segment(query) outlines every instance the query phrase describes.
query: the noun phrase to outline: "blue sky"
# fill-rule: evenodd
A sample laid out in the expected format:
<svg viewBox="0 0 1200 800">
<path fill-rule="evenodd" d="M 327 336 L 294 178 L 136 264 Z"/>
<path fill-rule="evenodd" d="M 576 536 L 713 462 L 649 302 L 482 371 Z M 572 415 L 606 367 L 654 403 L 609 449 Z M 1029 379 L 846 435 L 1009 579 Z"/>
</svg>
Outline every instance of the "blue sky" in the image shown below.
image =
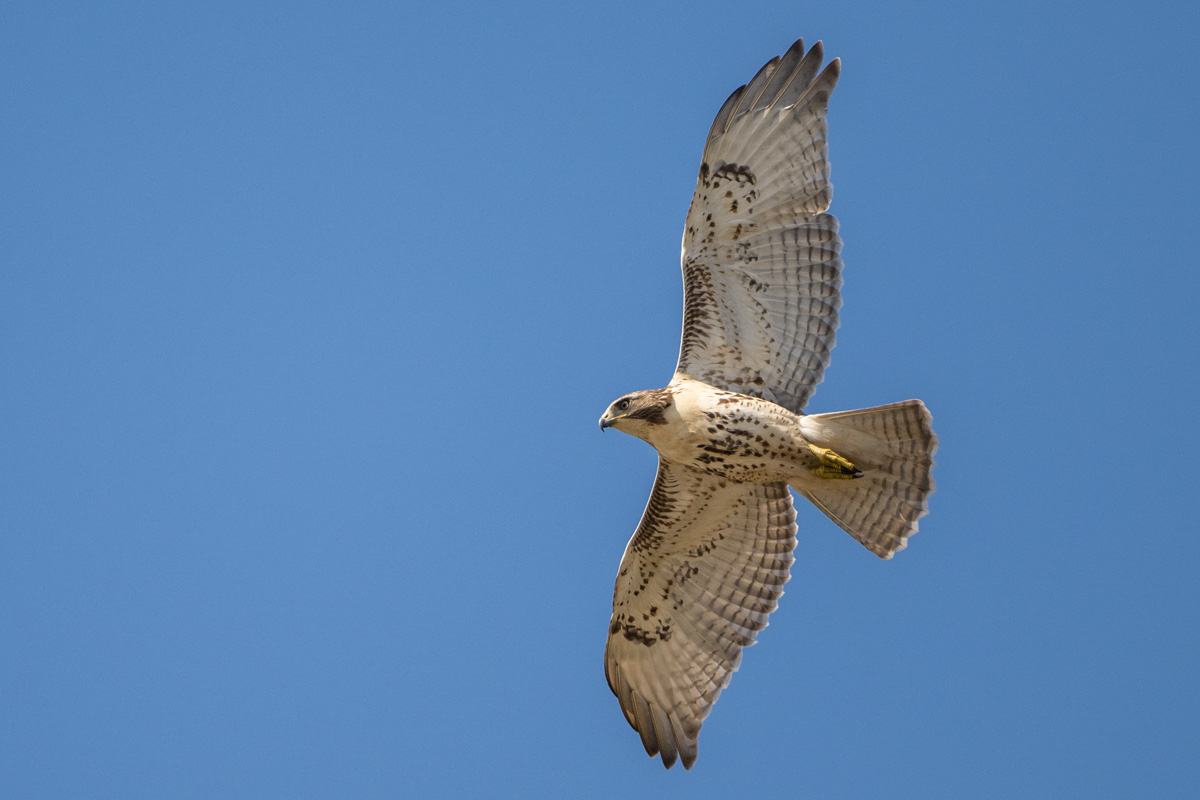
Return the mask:
<svg viewBox="0 0 1200 800">
<path fill-rule="evenodd" d="M 0 795 L 48 798 L 483 797 L 730 797 L 762 793 L 818 797 L 1190 797 L 1200 790 L 1200 581 L 1195 577 L 1198 299 L 1197 6 L 1156 3 L 740 3 L 478 4 L 8 3 L 0 13 L 0 370 Z M 705 726 L 696 769 L 666 771 L 646 757 L 603 680 L 602 656 L 616 566 L 651 487 L 655 454 L 633 438 L 599 434 L 595 419 L 617 395 L 666 383 L 675 362 L 680 321 L 679 238 L 707 126 L 726 95 L 800 35 L 844 60 L 829 119 L 836 212 L 846 244 L 845 306 L 833 363 L 809 410 L 830 411 L 923 397 L 942 441 L 932 512 L 904 554 L 880 563 L 810 506 L 801 507 L 796 569 L 781 606 Z"/>
</svg>

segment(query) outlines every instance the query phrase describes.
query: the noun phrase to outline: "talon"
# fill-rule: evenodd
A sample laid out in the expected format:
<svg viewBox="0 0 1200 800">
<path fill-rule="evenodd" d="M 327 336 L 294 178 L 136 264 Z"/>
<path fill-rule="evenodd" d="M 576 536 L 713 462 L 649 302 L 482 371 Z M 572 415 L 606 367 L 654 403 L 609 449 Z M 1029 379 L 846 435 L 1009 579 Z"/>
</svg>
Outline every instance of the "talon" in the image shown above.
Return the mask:
<svg viewBox="0 0 1200 800">
<path fill-rule="evenodd" d="M 818 447 L 812 444 L 808 444 L 809 449 L 820 460 L 820 465 L 813 470 L 818 477 L 826 479 L 854 479 L 862 476 L 863 472 L 851 462 L 830 449 Z"/>
</svg>

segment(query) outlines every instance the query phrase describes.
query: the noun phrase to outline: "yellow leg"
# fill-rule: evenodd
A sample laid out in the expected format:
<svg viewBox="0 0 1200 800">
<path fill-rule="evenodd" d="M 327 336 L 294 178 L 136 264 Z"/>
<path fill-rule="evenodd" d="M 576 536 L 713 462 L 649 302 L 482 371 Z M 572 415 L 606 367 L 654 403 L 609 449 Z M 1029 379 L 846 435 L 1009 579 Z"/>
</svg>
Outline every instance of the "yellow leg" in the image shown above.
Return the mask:
<svg viewBox="0 0 1200 800">
<path fill-rule="evenodd" d="M 863 476 L 863 472 L 851 462 L 830 449 L 818 447 L 812 444 L 808 444 L 809 449 L 820 460 L 820 465 L 813 470 L 818 477 L 828 479 L 851 479 Z"/>
</svg>

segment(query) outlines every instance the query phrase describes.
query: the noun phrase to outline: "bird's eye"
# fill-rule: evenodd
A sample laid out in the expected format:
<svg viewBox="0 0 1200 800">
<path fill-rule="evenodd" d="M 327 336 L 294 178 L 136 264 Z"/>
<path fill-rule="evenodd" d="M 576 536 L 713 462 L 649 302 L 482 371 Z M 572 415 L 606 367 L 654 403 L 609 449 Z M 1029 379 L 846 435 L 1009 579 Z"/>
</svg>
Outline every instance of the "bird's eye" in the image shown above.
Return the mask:
<svg viewBox="0 0 1200 800">
<path fill-rule="evenodd" d="M 630 403 L 630 399 L 620 399 L 616 404 L 616 409 L 620 411 L 624 411 L 629 407 Z"/>
</svg>

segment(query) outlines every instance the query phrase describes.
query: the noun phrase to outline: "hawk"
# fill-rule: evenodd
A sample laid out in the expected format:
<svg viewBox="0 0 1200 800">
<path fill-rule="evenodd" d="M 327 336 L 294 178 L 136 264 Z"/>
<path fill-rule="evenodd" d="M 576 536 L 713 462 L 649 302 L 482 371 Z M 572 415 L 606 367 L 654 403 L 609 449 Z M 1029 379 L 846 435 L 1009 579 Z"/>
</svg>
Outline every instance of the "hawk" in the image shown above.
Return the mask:
<svg viewBox="0 0 1200 800">
<path fill-rule="evenodd" d="M 822 70 L 823 49 L 820 41 L 806 52 L 800 39 L 725 100 L 709 132 L 682 240 L 684 315 L 678 364 L 668 387 L 626 394 L 608 406 L 599 423 L 645 440 L 659 452 L 658 471 L 647 506 L 619 566 L 605 656 L 605 676 L 629 724 L 639 733 L 646 752 L 669 768 L 679 759 L 688 770 L 696 761 L 701 724 L 777 604 L 793 561 L 796 527 L 791 487 L 877 556 L 888 560 L 916 530 L 934 487 L 931 472 L 937 443 L 929 413 L 920 400 L 844 412 L 806 415 L 802 411 L 828 365 L 838 323 L 842 262 L 837 219 L 827 213 L 832 191 L 826 141 L 826 109 L 841 68 L 836 58 Z"/>
</svg>

